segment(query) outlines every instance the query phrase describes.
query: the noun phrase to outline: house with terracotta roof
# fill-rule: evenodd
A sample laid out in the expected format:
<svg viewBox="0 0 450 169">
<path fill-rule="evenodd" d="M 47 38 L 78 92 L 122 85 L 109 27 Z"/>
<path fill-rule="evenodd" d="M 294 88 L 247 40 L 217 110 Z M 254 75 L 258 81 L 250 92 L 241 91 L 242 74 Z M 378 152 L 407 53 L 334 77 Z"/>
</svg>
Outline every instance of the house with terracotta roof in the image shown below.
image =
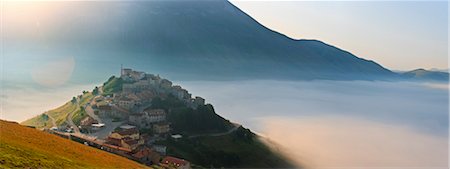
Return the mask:
<svg viewBox="0 0 450 169">
<path fill-rule="evenodd" d="M 139 131 L 137 128 L 133 127 L 125 126 L 121 126 L 124 127 L 117 131 L 112 132 L 108 137 L 106 141 L 106 143 L 122 147 L 133 150 L 137 148 L 138 146 L 146 144 L 145 143 L 144 137 L 140 137 Z"/>
<path fill-rule="evenodd" d="M 138 143 L 141 143 L 138 140 L 130 138 L 131 137 L 126 137 L 122 139 L 121 140 L 121 147 L 127 148 L 132 150 L 136 149 L 139 145 L 143 145 Z"/>
<path fill-rule="evenodd" d="M 191 169 L 190 162 L 183 159 L 181 159 L 169 156 L 167 156 L 161 161 L 160 165 L 166 168 L 186 169 Z"/>
<path fill-rule="evenodd" d="M 122 139 L 126 137 L 129 137 L 133 139 L 139 139 L 139 130 L 135 128 L 130 128 L 132 129 L 124 129 L 117 131 L 112 132 L 109 137 L 118 139 Z"/>
<path fill-rule="evenodd" d="M 141 146 L 135 150 L 131 153 L 131 156 L 136 160 L 147 165 L 159 164 L 161 157 L 159 154 L 152 149 L 144 146 Z"/>
<path fill-rule="evenodd" d="M 121 139 L 118 139 L 113 137 L 109 137 L 107 138 L 105 143 L 111 145 L 117 146 L 121 146 Z"/>
</svg>

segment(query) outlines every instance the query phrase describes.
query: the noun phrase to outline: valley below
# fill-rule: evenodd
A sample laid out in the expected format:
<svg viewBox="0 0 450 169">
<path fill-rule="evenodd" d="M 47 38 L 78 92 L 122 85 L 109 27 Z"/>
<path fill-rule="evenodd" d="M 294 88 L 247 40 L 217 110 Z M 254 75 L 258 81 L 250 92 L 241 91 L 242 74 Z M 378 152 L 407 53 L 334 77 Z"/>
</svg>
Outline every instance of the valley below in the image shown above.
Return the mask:
<svg viewBox="0 0 450 169">
<path fill-rule="evenodd" d="M 408 167 L 425 169 L 431 166 L 437 168 L 446 168 L 447 163 L 448 135 L 448 84 L 433 83 L 362 81 L 268 81 L 253 81 L 215 82 L 208 81 L 179 82 L 194 92 L 203 95 L 208 101 L 216 103 L 216 110 L 231 120 L 247 126 L 254 131 L 282 147 L 286 154 L 307 168 L 355 168 L 380 167 L 403 168 Z"/>
</svg>

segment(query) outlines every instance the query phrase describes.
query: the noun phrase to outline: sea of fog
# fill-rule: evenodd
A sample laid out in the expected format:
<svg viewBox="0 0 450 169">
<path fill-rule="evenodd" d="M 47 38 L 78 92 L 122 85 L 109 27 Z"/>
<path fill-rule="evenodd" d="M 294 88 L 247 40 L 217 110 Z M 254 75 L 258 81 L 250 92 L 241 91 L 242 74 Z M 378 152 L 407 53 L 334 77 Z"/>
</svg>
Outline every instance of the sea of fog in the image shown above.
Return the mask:
<svg viewBox="0 0 450 169">
<path fill-rule="evenodd" d="M 215 107 L 217 113 L 231 121 L 239 123 L 265 137 L 274 143 L 291 158 L 303 166 L 310 168 L 441 168 L 447 168 L 448 160 L 448 111 L 449 102 L 447 85 L 426 83 L 399 82 L 337 81 L 180 81 L 174 82 L 187 89 L 195 96 L 202 96 Z M 80 94 L 82 90 L 91 90 L 95 84 L 71 85 L 67 84 L 57 87 L 34 87 L 7 83 L 2 86 L 2 93 L 1 97 L 2 107 L 1 119 L 21 121 L 63 104 L 73 96 Z"/>
<path fill-rule="evenodd" d="M 330 81 L 311 81 L 307 82 L 289 81 L 246 81 L 224 82 L 197 81 L 193 82 L 178 82 L 195 95 L 201 96 L 214 105 L 216 112 L 229 119 L 253 130 L 281 146 L 289 156 L 302 165 L 311 168 L 441 168 L 447 168 L 448 162 L 448 113 L 449 107 L 448 88 L 446 84 L 415 83 L 408 82 Z"/>
</svg>

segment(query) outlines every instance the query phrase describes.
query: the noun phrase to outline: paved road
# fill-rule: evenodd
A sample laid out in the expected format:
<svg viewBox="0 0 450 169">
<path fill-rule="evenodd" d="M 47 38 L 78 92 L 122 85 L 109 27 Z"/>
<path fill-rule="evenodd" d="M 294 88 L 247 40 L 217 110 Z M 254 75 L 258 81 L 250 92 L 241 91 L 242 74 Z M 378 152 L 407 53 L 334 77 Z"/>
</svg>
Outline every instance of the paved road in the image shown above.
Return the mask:
<svg viewBox="0 0 450 169">
<path fill-rule="evenodd" d="M 104 127 L 95 132 L 90 133 L 87 135 L 94 137 L 96 137 L 100 139 L 106 139 L 111 132 L 116 128 L 123 124 L 124 123 L 123 121 L 117 122 L 112 122 L 112 119 L 108 118 L 105 118 L 103 122 L 105 125 Z"/>
<path fill-rule="evenodd" d="M 233 123 L 233 125 L 234 127 L 229 130 L 225 132 L 215 133 L 206 134 L 202 134 L 192 135 L 187 138 L 193 138 L 205 136 L 212 136 L 214 137 L 226 135 L 231 133 L 237 130 L 241 125 L 239 124 Z"/>
<path fill-rule="evenodd" d="M 73 119 L 74 112 L 76 112 L 80 110 L 80 104 L 79 106 L 80 99 L 77 98 L 77 103 L 76 101 L 77 105 L 75 106 L 77 106 L 75 110 L 69 113 L 69 115 L 67 117 L 66 121 L 73 129 L 75 133 L 80 133 L 80 131 L 78 127 L 78 126 L 75 125 L 72 119 Z"/>
<path fill-rule="evenodd" d="M 95 114 L 93 109 L 92 107 L 92 103 L 94 99 L 91 99 L 89 102 L 89 104 L 84 105 L 85 110 L 88 115 L 94 119 L 98 121 L 98 123 L 103 123 L 101 118 L 100 118 Z M 101 86 L 98 88 L 99 94 L 96 95 L 92 98 L 96 98 L 94 97 L 100 95 L 103 93 L 103 87 Z"/>
<path fill-rule="evenodd" d="M 80 131 L 78 127 L 78 126 L 75 125 L 72 119 L 74 114 L 74 112 L 78 111 L 79 109 L 78 107 L 77 109 L 69 113 L 68 117 L 67 115 L 67 120 L 66 120 L 71 127 L 73 128 L 75 134 L 76 133 L 80 133 Z"/>
</svg>

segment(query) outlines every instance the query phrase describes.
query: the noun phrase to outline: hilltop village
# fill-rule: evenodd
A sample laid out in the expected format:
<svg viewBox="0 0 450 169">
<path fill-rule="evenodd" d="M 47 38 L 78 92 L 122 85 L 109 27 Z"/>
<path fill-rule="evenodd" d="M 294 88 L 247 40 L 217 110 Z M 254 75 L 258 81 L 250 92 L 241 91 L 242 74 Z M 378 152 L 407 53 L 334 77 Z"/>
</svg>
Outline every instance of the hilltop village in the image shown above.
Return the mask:
<svg viewBox="0 0 450 169">
<path fill-rule="evenodd" d="M 191 168 L 190 162 L 180 158 L 170 156 L 166 156 L 167 147 L 162 144 L 158 144 L 158 141 L 165 140 L 169 138 L 175 140 L 183 138 L 183 134 L 172 133 L 171 123 L 167 119 L 168 112 L 160 108 L 152 108 L 152 100 L 156 98 L 166 98 L 170 95 L 181 101 L 186 106 L 193 109 L 205 105 L 205 99 L 198 97 L 193 98 L 188 91 L 177 85 L 173 85 L 171 81 L 162 78 L 158 75 L 148 74 L 130 69 L 121 69 L 121 74 L 119 78 L 113 77 L 108 80 L 102 87 L 96 87 L 92 92 L 94 96 L 83 105 L 79 105 L 86 114 L 77 124 L 69 118 L 65 126 L 54 126 L 46 131 L 65 137 L 68 137 L 79 142 L 99 148 L 103 150 L 117 154 L 150 166 L 157 166 L 167 168 Z M 115 81 L 120 81 L 120 84 L 114 84 L 112 91 L 104 91 L 106 84 Z M 81 95 L 72 99 L 72 103 L 80 104 L 82 97 Z"/>
<path fill-rule="evenodd" d="M 201 168 L 205 167 L 216 168 L 290 168 L 295 166 L 280 152 L 270 147 L 256 134 L 238 124 L 233 123 L 216 113 L 213 106 L 200 97 L 194 97 L 185 89 L 158 75 L 151 74 L 124 68 L 120 68 L 120 76 L 112 76 L 103 84 L 74 97 L 63 105 L 22 122 L 22 125 L 33 127 L 67 139 L 130 159 L 153 168 L 175 169 Z"/>
</svg>

